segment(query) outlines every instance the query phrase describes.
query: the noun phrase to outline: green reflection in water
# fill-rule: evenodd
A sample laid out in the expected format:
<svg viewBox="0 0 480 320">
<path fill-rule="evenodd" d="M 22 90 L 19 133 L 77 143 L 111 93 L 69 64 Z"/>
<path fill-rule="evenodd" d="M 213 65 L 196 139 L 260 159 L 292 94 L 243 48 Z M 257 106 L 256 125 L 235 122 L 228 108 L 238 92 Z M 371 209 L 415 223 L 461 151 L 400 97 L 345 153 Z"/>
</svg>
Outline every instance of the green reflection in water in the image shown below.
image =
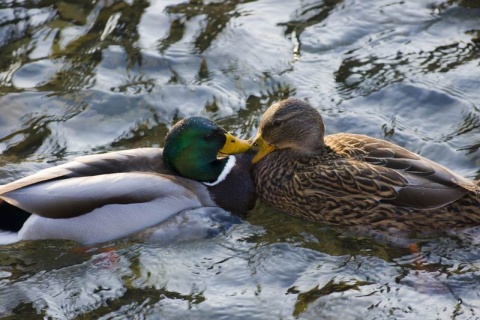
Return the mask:
<svg viewBox="0 0 480 320">
<path fill-rule="evenodd" d="M 295 288 L 291 288 L 286 292 L 293 294 L 298 294 L 297 303 L 295 304 L 295 308 L 293 314 L 296 318 L 297 317 L 302 314 L 307 309 L 309 304 L 314 301 L 321 297 L 336 293 L 352 290 L 360 291 L 359 287 L 372 284 L 372 283 L 365 281 L 353 281 L 352 283 L 348 283 L 343 281 L 337 283 L 332 280 L 320 288 L 320 287 L 313 288 L 306 292 L 298 292 Z"/>
<path fill-rule="evenodd" d="M 82 154 L 149 146 L 162 146 L 166 132 L 177 119 L 189 115 L 206 115 L 237 135 L 247 138 L 254 134 L 261 114 L 272 103 L 291 96 L 309 100 L 323 111 L 329 130 L 356 132 L 383 137 L 480 179 L 479 146 L 478 69 L 480 37 L 477 1 L 446 1 L 428 5 L 412 1 L 391 2 L 315 1 L 170 1 L 168 5 L 161 1 L 50 1 L 0 2 L 0 10 L 6 10 L 0 24 L 0 177 L 3 183 Z M 282 318 L 336 316 L 349 312 L 363 318 L 408 317 L 478 318 L 479 247 L 461 236 L 422 238 L 417 253 L 339 228 L 327 227 L 296 219 L 260 204 L 245 219 L 245 223 L 204 242 L 168 246 L 122 241 L 115 242 L 112 254 L 101 253 L 101 248 L 79 254 L 72 243 L 54 241 L 21 243 L 0 249 L 0 292 L 28 288 L 20 301 L 13 294 L 5 296 L 12 306 L 6 319 L 57 317 L 93 318 L 137 315 L 175 317 Z M 59 294 L 69 289 L 70 301 Z"/>
</svg>

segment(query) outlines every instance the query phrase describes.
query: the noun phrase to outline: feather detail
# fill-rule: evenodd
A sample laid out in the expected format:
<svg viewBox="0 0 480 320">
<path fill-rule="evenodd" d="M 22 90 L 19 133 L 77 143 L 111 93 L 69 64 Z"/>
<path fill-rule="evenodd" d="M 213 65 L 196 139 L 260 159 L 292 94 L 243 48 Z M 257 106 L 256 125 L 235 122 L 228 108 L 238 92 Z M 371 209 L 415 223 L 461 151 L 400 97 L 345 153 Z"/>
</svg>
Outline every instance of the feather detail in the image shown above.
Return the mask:
<svg viewBox="0 0 480 320">
<path fill-rule="evenodd" d="M 323 120 L 316 110 L 306 103 L 298 100 L 288 99 L 271 106 L 262 117 L 257 137 L 263 144 L 272 145 L 277 148 L 254 165 L 254 179 L 258 196 L 273 207 L 293 215 L 332 224 L 365 225 L 386 229 L 416 230 L 421 231 L 463 227 L 480 224 L 480 188 L 477 182 L 473 182 L 434 162 L 390 142 L 358 134 L 340 133 L 324 136 Z M 273 123 L 282 123 L 278 127 Z"/>
<path fill-rule="evenodd" d="M 217 185 L 225 180 L 227 176 L 235 165 L 236 164 L 236 160 L 235 156 L 230 156 L 229 155 L 228 160 L 224 168 L 224 169 L 218 177 L 216 181 L 210 183 L 208 182 L 204 182 L 202 183 L 208 186 L 213 186 Z"/>
</svg>

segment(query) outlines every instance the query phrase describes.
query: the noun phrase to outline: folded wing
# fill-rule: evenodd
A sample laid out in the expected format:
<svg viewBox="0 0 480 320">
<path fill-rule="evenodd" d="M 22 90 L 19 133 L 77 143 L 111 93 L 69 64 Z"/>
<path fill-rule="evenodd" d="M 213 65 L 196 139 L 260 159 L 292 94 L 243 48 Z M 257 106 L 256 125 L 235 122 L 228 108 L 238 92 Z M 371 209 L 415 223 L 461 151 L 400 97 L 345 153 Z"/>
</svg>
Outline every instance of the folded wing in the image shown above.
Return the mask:
<svg viewBox="0 0 480 320">
<path fill-rule="evenodd" d="M 343 184 L 343 189 L 348 190 L 345 194 L 369 194 L 380 201 L 387 202 L 397 205 L 422 209 L 428 209 L 440 207 L 457 200 L 469 192 L 480 193 L 480 188 L 471 181 L 451 171 L 440 165 L 400 147 L 383 140 L 376 139 L 361 135 L 341 133 L 325 137 L 326 144 L 336 152 L 344 157 L 344 161 L 338 161 L 329 175 L 332 180 L 335 175 Z M 342 189 L 336 193 L 342 193 Z"/>
</svg>

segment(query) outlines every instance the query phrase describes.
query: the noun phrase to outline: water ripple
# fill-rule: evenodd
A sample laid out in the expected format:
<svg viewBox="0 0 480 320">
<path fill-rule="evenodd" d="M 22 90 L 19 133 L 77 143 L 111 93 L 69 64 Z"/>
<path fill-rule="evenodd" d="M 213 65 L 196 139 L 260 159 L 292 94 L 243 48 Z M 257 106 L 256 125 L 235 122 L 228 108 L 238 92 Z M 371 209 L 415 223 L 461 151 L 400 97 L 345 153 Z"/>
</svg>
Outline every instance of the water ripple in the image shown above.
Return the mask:
<svg viewBox="0 0 480 320">
<path fill-rule="evenodd" d="M 480 178 L 479 6 L 473 1 L 304 1 L 249 0 L 207 1 L 45 1 L 33 3 L 8 1 L 0 3 L 0 180 L 4 183 L 83 154 L 147 146 L 163 146 L 166 132 L 181 117 L 195 115 L 210 117 L 230 131 L 245 138 L 254 136 L 261 116 L 269 105 L 288 96 L 307 100 L 321 111 L 329 133 L 348 131 L 387 139 L 470 177 Z M 260 204 L 242 221 L 220 232 L 217 224 L 192 229 L 191 235 L 204 235 L 180 242 L 168 227 L 157 229 L 157 241 L 139 236 L 87 248 L 63 241 L 39 241 L 2 245 L 0 252 L 0 317 L 14 318 L 155 319 L 209 318 L 222 319 L 308 319 L 327 318 L 364 319 L 405 318 L 474 319 L 480 315 L 478 229 L 418 239 L 411 249 L 357 234 L 340 227 L 328 227 L 296 219 Z"/>
</svg>

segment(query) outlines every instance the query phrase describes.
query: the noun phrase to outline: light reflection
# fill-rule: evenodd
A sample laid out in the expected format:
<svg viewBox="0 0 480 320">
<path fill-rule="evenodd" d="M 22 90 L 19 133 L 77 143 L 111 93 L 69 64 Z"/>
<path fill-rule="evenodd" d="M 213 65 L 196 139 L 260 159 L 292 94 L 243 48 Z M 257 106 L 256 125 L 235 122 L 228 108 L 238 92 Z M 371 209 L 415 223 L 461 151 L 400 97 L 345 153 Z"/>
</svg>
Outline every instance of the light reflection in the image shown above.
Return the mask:
<svg viewBox="0 0 480 320">
<path fill-rule="evenodd" d="M 426 154 L 479 179 L 478 51 L 479 47 L 478 5 L 473 1 L 451 1 L 429 6 L 418 2 L 290 1 L 85 1 L 43 1 L 1 2 L 0 47 L 0 177 L 3 183 L 82 154 L 149 146 L 162 146 L 166 132 L 177 119 L 189 115 L 203 115 L 215 120 L 230 131 L 245 138 L 253 136 L 262 113 L 271 103 L 290 97 L 306 98 L 324 112 L 329 130 L 365 133 L 387 138 Z M 125 239 L 92 248 L 78 248 L 74 243 L 58 241 L 26 242 L 0 248 L 0 314 L 22 317 L 105 318 L 138 316 L 172 318 L 304 318 L 361 317 L 365 318 L 451 316 L 478 317 L 479 260 L 478 233 L 420 239 L 418 252 L 338 228 L 329 228 L 289 217 L 260 205 L 242 222 L 216 237 L 178 243 L 149 243 L 140 239 Z"/>
</svg>

